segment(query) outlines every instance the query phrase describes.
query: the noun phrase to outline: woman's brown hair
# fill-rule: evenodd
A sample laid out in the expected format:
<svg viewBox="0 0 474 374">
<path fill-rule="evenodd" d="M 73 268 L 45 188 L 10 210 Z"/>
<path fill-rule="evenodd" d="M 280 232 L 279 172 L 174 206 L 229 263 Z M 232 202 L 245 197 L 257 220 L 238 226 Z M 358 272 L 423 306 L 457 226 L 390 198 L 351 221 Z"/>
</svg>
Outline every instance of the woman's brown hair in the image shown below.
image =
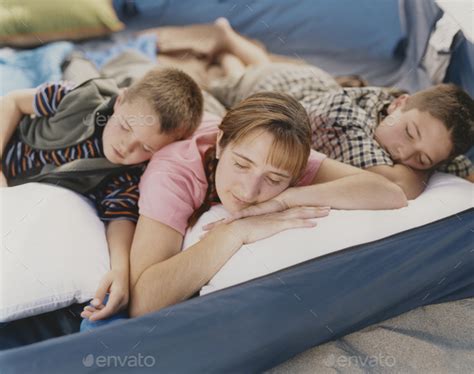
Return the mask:
<svg viewBox="0 0 474 374">
<path fill-rule="evenodd" d="M 302 105 L 290 96 L 285 94 L 272 92 L 262 92 L 253 95 L 242 101 L 228 112 L 219 126 L 222 136 L 218 144 L 222 150 L 230 144 L 244 141 L 247 136 L 254 135 L 260 131 L 266 131 L 275 137 L 270 152 L 266 161 L 275 167 L 291 172 L 292 177 L 290 185 L 295 185 L 306 167 L 311 147 L 311 129 L 308 116 Z M 203 160 L 208 184 L 206 195 L 203 203 L 191 216 L 188 220 L 188 225 L 193 226 L 201 215 L 209 209 L 212 204 L 220 202 L 215 185 L 215 174 L 218 162 L 216 158 L 216 147 L 212 146 L 206 153 Z"/>
</svg>

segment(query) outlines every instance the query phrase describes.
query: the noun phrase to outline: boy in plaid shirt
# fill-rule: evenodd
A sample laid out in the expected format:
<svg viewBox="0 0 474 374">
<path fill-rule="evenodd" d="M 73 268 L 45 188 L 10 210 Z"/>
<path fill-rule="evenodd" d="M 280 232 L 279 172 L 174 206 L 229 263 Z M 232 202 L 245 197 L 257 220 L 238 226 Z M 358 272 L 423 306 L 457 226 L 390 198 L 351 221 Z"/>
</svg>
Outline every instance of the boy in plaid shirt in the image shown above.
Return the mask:
<svg viewBox="0 0 474 374">
<path fill-rule="evenodd" d="M 383 175 L 402 187 L 408 199 L 416 198 L 424 189 L 431 174 L 436 170 L 451 173 L 474 182 L 474 170 L 469 159 L 464 155 L 473 146 L 474 120 L 474 101 L 467 93 L 453 85 L 443 84 L 409 95 L 405 94 L 399 95 L 385 88 L 371 87 L 342 88 L 335 79 L 325 72 L 315 67 L 293 61 L 289 63 L 275 63 L 275 56 L 270 55 L 259 45 L 243 37 L 234 31 L 226 19 L 220 18 L 212 25 L 205 26 L 209 30 L 191 44 L 197 26 L 181 27 L 182 38 L 164 47 L 172 48 L 186 48 L 205 55 L 221 63 L 226 76 L 207 83 L 208 89 L 221 103 L 230 108 L 252 94 L 264 91 L 284 92 L 291 95 L 306 108 L 311 121 L 313 148 L 337 160 Z M 177 32 L 176 28 L 159 32 Z"/>
<path fill-rule="evenodd" d="M 436 170 L 447 172 L 474 181 L 474 170 L 469 159 L 464 154 L 473 146 L 474 120 L 474 100 L 465 92 L 452 84 L 443 84 L 412 94 L 393 95 L 388 89 L 373 87 L 343 88 L 328 74 L 315 67 L 304 65 L 270 63 L 248 67 L 241 75 L 233 76 L 214 82 L 211 91 L 225 106 L 230 107 L 251 94 L 262 91 L 276 91 L 291 94 L 305 107 L 309 115 L 313 132 L 312 140 L 314 149 L 342 162 L 381 174 L 402 187 L 408 199 L 414 199 L 423 191 L 430 176 Z"/>
</svg>

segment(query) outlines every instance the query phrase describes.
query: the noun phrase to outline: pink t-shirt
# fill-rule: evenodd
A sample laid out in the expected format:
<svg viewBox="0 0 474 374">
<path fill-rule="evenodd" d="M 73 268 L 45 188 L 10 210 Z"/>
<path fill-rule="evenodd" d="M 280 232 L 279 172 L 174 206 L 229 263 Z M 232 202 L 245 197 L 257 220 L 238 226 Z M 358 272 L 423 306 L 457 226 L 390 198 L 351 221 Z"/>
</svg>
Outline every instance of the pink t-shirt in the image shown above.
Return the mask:
<svg viewBox="0 0 474 374">
<path fill-rule="evenodd" d="M 216 137 L 221 118 L 209 113 L 205 113 L 201 124 L 192 137 L 185 140 L 172 143 L 155 153 L 151 159 L 141 179 L 140 185 L 139 214 L 168 225 L 184 235 L 188 219 L 196 209 L 200 207 L 205 197 L 208 185 L 203 164 L 203 158 L 206 151 L 216 143 Z M 302 186 L 310 184 L 326 155 L 312 150 L 305 171 L 297 185 Z"/>
</svg>

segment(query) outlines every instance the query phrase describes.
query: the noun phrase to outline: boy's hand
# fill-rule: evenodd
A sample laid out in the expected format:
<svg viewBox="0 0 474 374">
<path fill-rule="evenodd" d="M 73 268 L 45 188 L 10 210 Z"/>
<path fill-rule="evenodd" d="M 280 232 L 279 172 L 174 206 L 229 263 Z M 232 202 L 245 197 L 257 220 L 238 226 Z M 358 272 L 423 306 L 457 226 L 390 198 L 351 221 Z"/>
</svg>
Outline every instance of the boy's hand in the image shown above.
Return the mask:
<svg viewBox="0 0 474 374">
<path fill-rule="evenodd" d="M 103 277 L 97 290 L 94 298 L 91 302 L 92 306 L 86 306 L 81 314 L 81 317 L 94 321 L 107 318 L 123 309 L 128 305 L 129 297 L 129 279 L 128 272 L 123 272 L 115 270 L 111 270 Z M 110 295 L 106 305 L 103 304 L 105 296 L 109 291 Z"/>
</svg>

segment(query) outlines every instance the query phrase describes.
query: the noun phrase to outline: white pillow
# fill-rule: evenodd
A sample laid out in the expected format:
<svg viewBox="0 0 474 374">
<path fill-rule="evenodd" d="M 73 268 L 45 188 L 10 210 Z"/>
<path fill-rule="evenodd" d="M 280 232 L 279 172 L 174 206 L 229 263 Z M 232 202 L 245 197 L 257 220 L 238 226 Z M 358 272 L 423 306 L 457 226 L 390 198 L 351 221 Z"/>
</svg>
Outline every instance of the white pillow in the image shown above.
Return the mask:
<svg viewBox="0 0 474 374">
<path fill-rule="evenodd" d="M 428 187 L 417 199 L 409 202 L 409 206 L 401 209 L 393 210 L 370 211 L 360 210 L 356 211 L 332 210 L 329 216 L 318 220 L 318 224 L 315 228 L 295 229 L 282 232 L 267 239 L 248 245 L 243 246 L 201 290 L 202 295 L 280 270 L 316 257 L 357 245 L 377 240 L 404 231 L 430 223 L 463 211 L 474 205 L 474 185 L 462 179 L 448 174 L 436 173 L 430 180 Z M 192 229 L 188 231 L 185 237 L 183 248 L 187 248 L 199 240 L 202 233 L 201 227 L 205 224 L 227 216 L 227 211 L 220 205 L 214 207 L 203 215 Z"/>
<path fill-rule="evenodd" d="M 109 257 L 104 226 L 98 217 L 94 209 L 87 199 L 67 189 L 47 184 L 30 183 L 20 186 L 0 189 L 1 211 L 2 247 L 0 261 L 1 278 L 0 291 L 0 322 L 10 321 L 58 309 L 77 302 L 82 303 L 93 297 L 100 281 L 109 268 Z"/>
</svg>

